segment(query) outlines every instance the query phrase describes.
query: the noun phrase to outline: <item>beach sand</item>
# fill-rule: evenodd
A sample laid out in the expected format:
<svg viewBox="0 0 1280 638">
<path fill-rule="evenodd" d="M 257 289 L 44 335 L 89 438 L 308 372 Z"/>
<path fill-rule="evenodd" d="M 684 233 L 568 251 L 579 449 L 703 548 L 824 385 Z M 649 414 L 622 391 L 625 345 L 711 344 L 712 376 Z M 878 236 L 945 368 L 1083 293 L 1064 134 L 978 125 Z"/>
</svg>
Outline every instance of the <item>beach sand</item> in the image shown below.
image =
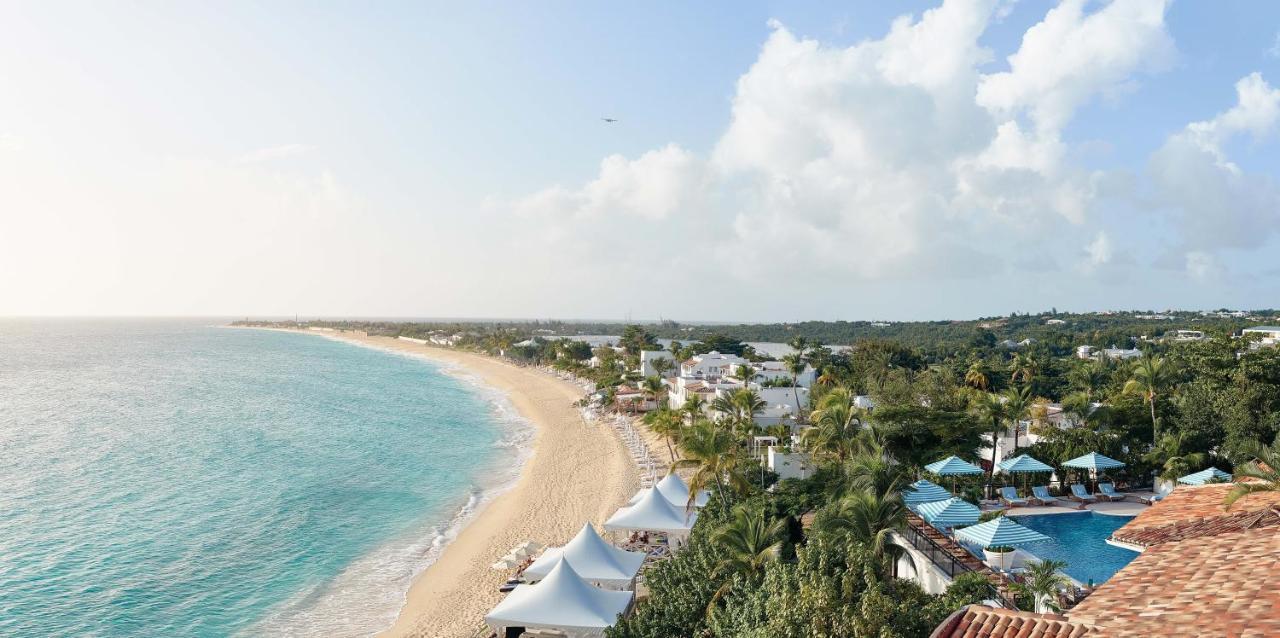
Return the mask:
<svg viewBox="0 0 1280 638">
<path fill-rule="evenodd" d="M 379 337 L 327 332 L 323 335 L 361 344 L 421 356 L 454 365 L 508 396 L 513 406 L 534 425 L 533 451 L 514 486 L 484 506 L 444 550 L 438 560 L 415 579 L 395 625 L 380 635 L 391 637 L 470 637 L 483 626 L 483 616 L 504 596 L 496 590 L 510 574 L 493 570 L 489 566 L 514 546 L 527 539 L 554 546 L 570 540 L 587 520 L 599 524 L 630 498 L 639 487 L 638 473 L 619 437 L 607 425 L 586 423 L 573 403 L 583 396 L 581 388 L 535 369 L 521 367 L 486 356 Z"/>
</svg>

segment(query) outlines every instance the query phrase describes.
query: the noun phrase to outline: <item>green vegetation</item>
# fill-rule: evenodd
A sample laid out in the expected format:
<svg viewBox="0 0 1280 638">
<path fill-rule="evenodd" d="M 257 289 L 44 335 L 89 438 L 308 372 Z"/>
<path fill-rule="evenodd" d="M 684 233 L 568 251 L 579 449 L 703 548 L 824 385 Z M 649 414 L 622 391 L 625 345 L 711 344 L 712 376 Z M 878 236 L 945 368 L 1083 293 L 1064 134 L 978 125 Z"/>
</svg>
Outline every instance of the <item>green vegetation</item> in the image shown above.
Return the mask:
<svg viewBox="0 0 1280 638">
<path fill-rule="evenodd" d="M 862 322 L 815 322 L 753 326 L 689 326 L 671 322 L 642 326 L 550 322 L 441 324 L 327 323 L 322 325 L 396 336 L 458 335 L 456 347 L 503 355 L 521 363 L 552 366 L 592 381 L 606 406 L 619 386 L 630 386 L 661 405 L 644 420 L 665 441 L 679 468 L 690 469 L 690 488 L 713 492 L 685 548 L 645 573 L 649 597 L 607 635 L 619 638 L 694 636 L 926 636 L 950 611 L 993 595 L 989 584 L 978 575 L 961 575 L 944 596 L 930 595 L 892 574 L 897 552 L 889 537 L 906 523 L 899 489 L 919 476 L 924 465 L 953 454 L 986 467 L 988 474 L 956 480 L 959 493 L 972 501 L 1006 480 L 980 452 L 991 437 L 1010 436 L 1018 450 L 1056 467 L 1065 479 L 1082 476 L 1061 466 L 1064 461 L 1095 450 L 1127 464 L 1108 477 L 1134 486 L 1214 467 L 1258 480 L 1237 487 L 1225 507 L 1250 493 L 1280 487 L 1280 443 L 1268 446 L 1280 433 L 1280 348 L 1256 347 L 1231 335 L 1247 324 L 1241 320 L 1170 312 L 1171 319 L 1141 318 L 1137 312 L 1111 315 L 1021 315 L 976 321 L 873 324 Z M 812 365 L 819 373 L 811 391 L 811 412 L 796 420 L 801 449 L 812 453 L 817 469 L 812 478 L 778 482 L 750 453 L 750 438 L 760 432 L 753 419 L 764 406 L 753 389 L 741 389 L 716 398 L 712 421 L 698 398 L 673 408 L 664 406 L 661 378 L 673 364 L 655 364 L 659 377 L 639 376 L 639 351 L 658 349 L 658 338 L 678 338 L 668 347 L 676 360 L 712 350 L 760 359 L 746 341 L 788 342 L 798 352 L 784 360 L 793 379 Z M 1047 561 L 1031 566 L 1028 578 L 1017 590 L 1019 605 L 1055 609 L 1062 565 Z M 1077 345 L 1140 347 L 1143 356 L 1127 360 L 1075 358 Z M 622 333 L 619 350 L 551 335 Z M 1195 342 L 1160 338 L 1179 328 L 1203 330 L 1209 338 Z M 860 410 L 858 396 L 867 395 L 876 407 Z M 789 434 L 785 425 L 769 429 L 770 434 Z M 794 388 L 791 378 L 774 385 Z M 848 345 L 834 351 L 821 343 Z"/>
</svg>

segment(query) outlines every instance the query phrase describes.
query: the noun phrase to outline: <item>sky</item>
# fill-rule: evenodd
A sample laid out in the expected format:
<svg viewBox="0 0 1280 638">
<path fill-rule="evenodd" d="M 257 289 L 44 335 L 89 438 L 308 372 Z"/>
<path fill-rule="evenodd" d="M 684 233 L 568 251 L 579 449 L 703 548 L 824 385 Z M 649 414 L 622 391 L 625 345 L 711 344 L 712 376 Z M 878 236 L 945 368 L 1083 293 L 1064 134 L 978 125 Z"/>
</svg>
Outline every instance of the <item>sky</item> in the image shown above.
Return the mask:
<svg viewBox="0 0 1280 638">
<path fill-rule="evenodd" d="M 1280 2 L 958 0 L 942 2 L 457 3 L 0 2 L 0 315 L 459 317 L 765 321 L 965 318 L 1044 310 L 1280 308 Z"/>
</svg>

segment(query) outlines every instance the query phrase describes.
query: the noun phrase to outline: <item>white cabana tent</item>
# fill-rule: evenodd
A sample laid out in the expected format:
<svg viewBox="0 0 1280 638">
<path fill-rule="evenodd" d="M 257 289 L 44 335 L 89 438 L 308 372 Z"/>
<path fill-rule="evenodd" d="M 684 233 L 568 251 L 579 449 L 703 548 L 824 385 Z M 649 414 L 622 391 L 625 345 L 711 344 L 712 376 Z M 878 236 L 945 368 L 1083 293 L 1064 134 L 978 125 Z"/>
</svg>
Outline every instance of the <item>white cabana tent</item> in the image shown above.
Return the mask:
<svg viewBox="0 0 1280 638">
<path fill-rule="evenodd" d="M 689 498 L 689 490 L 686 483 L 677 475 L 672 473 L 657 483 L 654 488 L 642 488 L 628 501 L 628 506 L 636 504 L 650 490 L 655 488 L 661 492 L 671 504 L 679 509 L 687 509 Z M 703 508 L 709 500 L 709 491 L 702 490 L 693 504 L 694 508 Z"/>
<path fill-rule="evenodd" d="M 620 509 L 604 523 L 604 529 L 611 531 L 636 531 L 659 532 L 667 534 L 673 546 L 682 545 L 688 535 L 698 516 L 697 512 L 686 514 L 684 509 L 679 509 L 672 505 L 656 488 L 646 491 L 634 504 Z"/>
<path fill-rule="evenodd" d="M 539 584 L 519 585 L 502 601 L 485 616 L 485 623 L 501 637 L 508 628 L 554 631 L 568 638 L 596 638 L 602 636 L 605 629 L 615 624 L 619 616 L 628 611 L 634 594 L 628 591 L 606 591 L 593 587 L 581 579 L 568 560 L 561 558 Z"/>
<path fill-rule="evenodd" d="M 618 590 L 632 589 L 632 584 L 645 558 L 645 553 L 628 551 L 612 546 L 601 538 L 589 522 L 566 546 L 549 548 L 521 574 L 530 583 L 544 579 L 562 558 L 569 560 L 580 577 L 591 584 L 605 589 Z"/>
</svg>

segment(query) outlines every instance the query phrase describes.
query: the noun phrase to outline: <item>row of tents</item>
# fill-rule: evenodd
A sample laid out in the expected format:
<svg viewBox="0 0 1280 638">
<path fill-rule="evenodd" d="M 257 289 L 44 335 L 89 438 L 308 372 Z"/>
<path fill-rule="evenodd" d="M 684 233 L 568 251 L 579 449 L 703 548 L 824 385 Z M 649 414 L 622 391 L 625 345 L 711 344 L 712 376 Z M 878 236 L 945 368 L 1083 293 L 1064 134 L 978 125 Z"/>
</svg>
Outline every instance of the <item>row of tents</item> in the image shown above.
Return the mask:
<svg viewBox="0 0 1280 638">
<path fill-rule="evenodd" d="M 628 611 L 633 602 L 635 582 L 647 553 L 619 548 L 604 540 L 589 522 L 565 546 L 548 548 L 522 574 L 526 584 L 520 584 L 484 617 L 486 624 L 501 637 L 531 630 L 553 631 L 568 638 L 596 638 Z M 705 505 L 709 497 L 705 490 L 691 500 L 688 486 L 674 472 L 651 488 L 644 488 L 605 522 L 603 529 L 612 532 L 659 533 L 665 535 L 673 549 L 683 545 L 698 517 L 697 509 Z"/>
</svg>

